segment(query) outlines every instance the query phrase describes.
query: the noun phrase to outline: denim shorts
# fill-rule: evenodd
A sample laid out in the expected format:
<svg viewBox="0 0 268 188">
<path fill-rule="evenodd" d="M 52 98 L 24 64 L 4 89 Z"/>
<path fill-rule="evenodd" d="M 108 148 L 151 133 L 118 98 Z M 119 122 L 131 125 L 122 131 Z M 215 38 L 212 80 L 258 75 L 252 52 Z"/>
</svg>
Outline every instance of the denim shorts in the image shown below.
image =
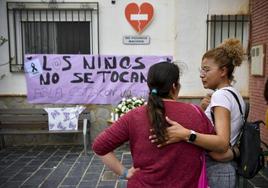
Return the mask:
<svg viewBox="0 0 268 188">
<path fill-rule="evenodd" d="M 214 160 L 209 157 L 207 157 L 206 164 L 207 169 L 208 183 L 210 188 L 235 188 L 237 184 L 237 179 L 236 168 L 236 164 L 234 161 L 226 162 L 218 162 Z"/>
</svg>

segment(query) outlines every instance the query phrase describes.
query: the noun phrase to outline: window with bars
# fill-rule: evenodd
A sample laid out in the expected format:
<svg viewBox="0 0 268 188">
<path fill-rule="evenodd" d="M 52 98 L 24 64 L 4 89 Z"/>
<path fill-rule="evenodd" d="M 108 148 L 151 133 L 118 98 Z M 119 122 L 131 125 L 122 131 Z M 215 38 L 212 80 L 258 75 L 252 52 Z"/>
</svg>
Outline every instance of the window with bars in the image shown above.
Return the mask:
<svg viewBox="0 0 268 188">
<path fill-rule="evenodd" d="M 243 46 L 246 50 L 248 46 L 249 24 L 249 16 L 247 15 L 208 15 L 207 18 L 207 45 L 206 43 L 207 50 L 216 47 L 227 38 L 236 38 L 240 40 L 243 45 Z"/>
<path fill-rule="evenodd" d="M 22 3 L 8 2 L 7 5 L 8 15 L 7 19 L 8 19 L 9 49 L 10 69 L 11 72 L 22 72 L 24 59 L 25 54 L 99 54 L 99 26 L 98 3 L 94 3 L 90 2 L 86 3 L 26 3 Z"/>
</svg>

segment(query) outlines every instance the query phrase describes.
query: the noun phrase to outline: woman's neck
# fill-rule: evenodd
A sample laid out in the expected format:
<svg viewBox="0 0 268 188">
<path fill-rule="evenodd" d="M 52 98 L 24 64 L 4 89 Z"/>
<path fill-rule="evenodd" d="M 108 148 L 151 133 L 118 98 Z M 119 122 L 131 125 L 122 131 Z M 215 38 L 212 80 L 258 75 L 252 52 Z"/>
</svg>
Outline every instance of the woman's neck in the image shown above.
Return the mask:
<svg viewBox="0 0 268 188">
<path fill-rule="evenodd" d="M 227 82 L 224 82 L 218 85 L 217 89 L 221 89 L 222 88 L 231 86 L 231 85 L 230 81 L 225 81 Z"/>
<path fill-rule="evenodd" d="M 177 97 L 173 96 L 169 96 L 171 97 L 163 98 L 162 99 L 162 100 L 167 101 L 176 101 Z"/>
<path fill-rule="evenodd" d="M 163 101 L 177 101 L 174 99 L 166 98 L 162 98 Z"/>
</svg>

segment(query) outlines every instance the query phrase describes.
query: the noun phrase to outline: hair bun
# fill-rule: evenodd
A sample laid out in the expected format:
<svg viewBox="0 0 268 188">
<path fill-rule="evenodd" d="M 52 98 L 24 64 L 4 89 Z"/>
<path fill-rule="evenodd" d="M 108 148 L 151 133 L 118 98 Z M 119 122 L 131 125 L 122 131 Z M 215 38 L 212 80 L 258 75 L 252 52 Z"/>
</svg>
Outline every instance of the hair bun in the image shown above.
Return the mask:
<svg viewBox="0 0 268 188">
<path fill-rule="evenodd" d="M 228 39 L 224 41 L 218 48 L 222 48 L 227 54 L 228 57 L 233 60 L 234 67 L 235 66 L 240 66 L 243 60 L 244 51 L 242 46 L 240 42 L 240 40 L 236 39 Z"/>
</svg>

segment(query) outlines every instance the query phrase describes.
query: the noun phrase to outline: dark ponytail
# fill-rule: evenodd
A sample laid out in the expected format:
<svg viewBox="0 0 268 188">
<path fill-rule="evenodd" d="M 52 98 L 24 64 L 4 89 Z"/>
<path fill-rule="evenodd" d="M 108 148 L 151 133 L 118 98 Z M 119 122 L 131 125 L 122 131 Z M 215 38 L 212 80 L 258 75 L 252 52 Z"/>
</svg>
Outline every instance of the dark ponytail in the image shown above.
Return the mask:
<svg viewBox="0 0 268 188">
<path fill-rule="evenodd" d="M 164 105 L 162 100 L 159 96 L 153 95 L 150 94 L 148 98 L 148 102 L 149 114 L 150 120 L 155 133 L 158 139 L 159 143 L 161 143 L 165 141 L 166 126 L 165 115 L 164 117 L 165 111 Z"/>
<path fill-rule="evenodd" d="M 150 90 L 148 100 L 148 112 L 151 124 L 155 134 L 157 136 L 158 142 L 158 143 L 162 143 L 165 141 L 166 129 L 167 125 L 168 125 L 165 119 L 165 109 L 164 104 L 162 98 L 171 98 L 170 93 L 171 90 L 174 83 L 177 87 L 178 86 L 179 78 L 179 70 L 178 66 L 173 63 L 166 62 L 162 62 L 160 63 L 154 64 L 154 65 L 150 67 L 148 74 L 147 81 L 148 86 Z"/>
</svg>

